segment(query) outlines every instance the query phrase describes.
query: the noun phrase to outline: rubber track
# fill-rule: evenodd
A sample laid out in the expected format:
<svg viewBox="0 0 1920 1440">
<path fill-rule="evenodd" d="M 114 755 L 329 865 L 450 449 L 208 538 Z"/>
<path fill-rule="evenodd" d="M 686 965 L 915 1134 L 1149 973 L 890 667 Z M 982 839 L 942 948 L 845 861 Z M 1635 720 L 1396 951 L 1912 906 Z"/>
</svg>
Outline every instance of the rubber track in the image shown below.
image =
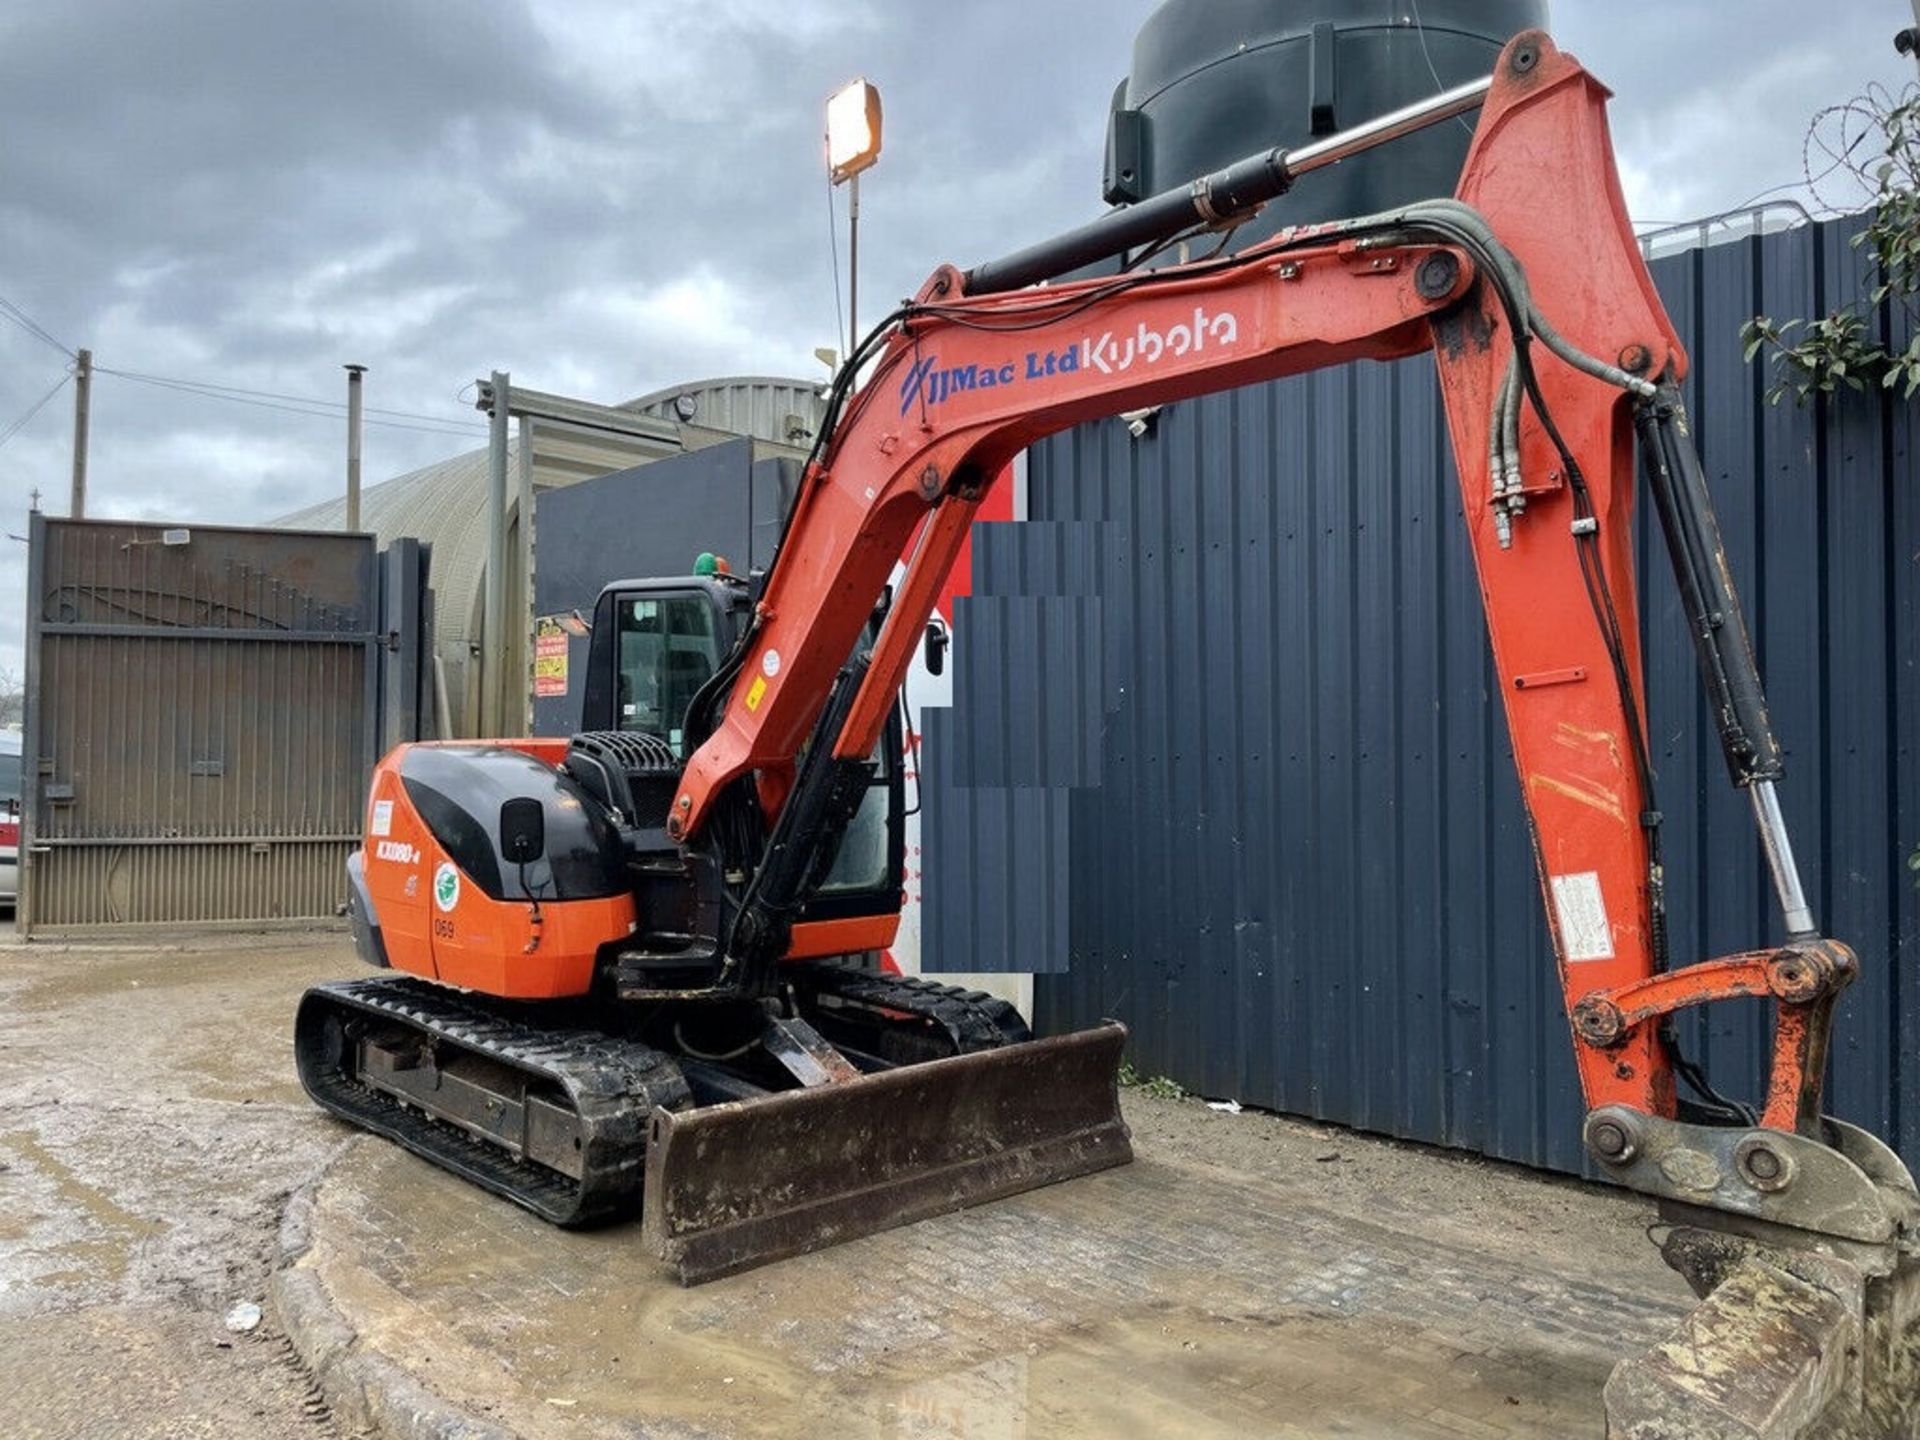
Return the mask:
<svg viewBox="0 0 1920 1440">
<path fill-rule="evenodd" d="M 869 1008 L 901 1011 L 932 1021 L 946 1031 L 956 1046 L 956 1053 L 969 1053 L 1032 1040 L 1032 1033 L 1013 1004 L 981 991 L 941 984 L 921 977 L 883 974 L 832 963 L 798 965 L 792 978 L 801 995 L 803 1012 L 807 994 L 828 994 Z"/>
<path fill-rule="evenodd" d="M 409 978 L 382 978 L 326 983 L 306 992 L 296 1025 L 296 1057 L 303 1084 L 318 1104 L 561 1226 L 582 1226 L 639 1213 L 646 1141 L 650 1117 L 657 1107 L 684 1109 L 693 1103 L 685 1079 L 670 1054 L 590 1030 L 556 1030 L 526 1024 L 524 1007 L 492 1007 L 475 997 Z M 569 1101 L 581 1120 L 583 1176 L 579 1182 L 537 1163 L 518 1160 L 507 1150 L 430 1117 L 345 1074 L 328 1058 L 323 1017 L 328 1014 L 388 1021 L 518 1069 Z"/>
</svg>

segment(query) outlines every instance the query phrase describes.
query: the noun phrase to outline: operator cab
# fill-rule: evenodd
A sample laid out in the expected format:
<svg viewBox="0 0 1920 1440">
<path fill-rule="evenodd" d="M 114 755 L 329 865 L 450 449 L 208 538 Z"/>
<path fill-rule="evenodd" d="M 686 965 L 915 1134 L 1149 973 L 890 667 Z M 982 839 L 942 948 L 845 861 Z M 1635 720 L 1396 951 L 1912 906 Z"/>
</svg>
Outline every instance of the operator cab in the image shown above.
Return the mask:
<svg viewBox="0 0 1920 1440">
<path fill-rule="evenodd" d="M 723 571 L 705 575 L 615 582 L 602 591 L 595 606 L 583 699 L 582 730 L 646 734 L 665 743 L 683 764 L 688 754 L 684 725 L 687 707 L 718 668 L 752 613 L 746 585 Z"/>
<path fill-rule="evenodd" d="M 691 576 L 616 581 L 604 588 L 595 605 L 583 691 L 581 735 L 574 737 L 567 767 L 580 775 L 598 754 L 609 768 L 640 752 L 655 757 L 647 776 L 628 770 L 631 819 L 663 855 L 674 850 L 663 829 L 678 777 L 697 742 L 687 731 L 688 707 L 726 659 L 754 612 L 751 588 L 715 557 L 702 554 Z M 873 772 L 867 793 L 845 832 L 830 872 L 796 914 L 794 924 L 893 916 L 900 910 L 904 867 L 903 723 L 897 703 L 872 758 Z M 707 932 L 710 915 L 655 902 L 651 914 L 679 913 L 686 933 Z M 878 614 L 860 643 L 869 648 L 878 634 Z"/>
</svg>

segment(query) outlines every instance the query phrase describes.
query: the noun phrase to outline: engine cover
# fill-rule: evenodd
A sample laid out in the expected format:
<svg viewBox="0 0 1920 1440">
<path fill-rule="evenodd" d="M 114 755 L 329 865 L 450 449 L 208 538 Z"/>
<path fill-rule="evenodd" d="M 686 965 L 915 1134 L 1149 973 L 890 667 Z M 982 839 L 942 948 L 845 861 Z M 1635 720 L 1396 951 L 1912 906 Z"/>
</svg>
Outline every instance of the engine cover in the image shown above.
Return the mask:
<svg viewBox="0 0 1920 1440">
<path fill-rule="evenodd" d="M 547 741 L 402 745 L 382 761 L 373 778 L 353 901 L 367 910 L 354 924 L 364 960 L 490 994 L 518 998 L 552 998 L 588 994 L 601 946 L 624 938 L 634 929 L 634 903 L 625 878 L 621 840 L 601 806 L 556 766 L 565 744 Z M 541 802 L 546 848 L 541 858 L 522 865 L 506 859 L 499 842 L 500 805 L 524 797 Z"/>
</svg>

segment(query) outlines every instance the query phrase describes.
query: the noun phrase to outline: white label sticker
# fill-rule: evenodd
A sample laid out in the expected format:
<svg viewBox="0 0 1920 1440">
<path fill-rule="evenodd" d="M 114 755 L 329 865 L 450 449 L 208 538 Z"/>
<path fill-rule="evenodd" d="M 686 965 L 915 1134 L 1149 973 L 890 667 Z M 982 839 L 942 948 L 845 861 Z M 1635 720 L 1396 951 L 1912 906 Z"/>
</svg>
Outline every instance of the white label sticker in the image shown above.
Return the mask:
<svg viewBox="0 0 1920 1440">
<path fill-rule="evenodd" d="M 1579 872 L 1549 877 L 1566 961 L 1572 962 L 1614 958 L 1611 928 L 1597 872 Z"/>
<path fill-rule="evenodd" d="M 460 886 L 459 872 L 451 862 L 442 862 L 435 871 L 433 896 L 437 908 L 443 912 L 451 912 L 458 902 Z"/>
<path fill-rule="evenodd" d="M 390 835 L 392 824 L 393 800 L 377 800 L 373 805 L 371 827 L 371 833 L 376 837 Z"/>
<path fill-rule="evenodd" d="M 778 675 L 781 664 L 781 658 L 777 650 L 770 649 L 763 653 L 761 667 L 765 676 L 770 679 Z"/>
</svg>

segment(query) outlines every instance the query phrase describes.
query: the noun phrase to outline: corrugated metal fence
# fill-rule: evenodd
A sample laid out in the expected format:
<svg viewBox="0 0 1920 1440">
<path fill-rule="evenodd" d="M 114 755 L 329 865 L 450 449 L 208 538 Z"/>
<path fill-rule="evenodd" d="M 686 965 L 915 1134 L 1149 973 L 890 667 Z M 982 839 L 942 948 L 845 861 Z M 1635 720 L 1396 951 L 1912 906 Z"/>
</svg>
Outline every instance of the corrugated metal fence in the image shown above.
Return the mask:
<svg viewBox="0 0 1920 1440">
<path fill-rule="evenodd" d="M 418 732 L 425 560 L 415 541 L 398 548 L 378 574 L 373 536 L 36 518 L 30 538 L 27 719 L 23 775 L 26 865 L 19 914 L 22 928 L 332 916 L 343 895 L 343 862 L 358 838 L 365 785 L 386 711 L 400 736 Z"/>
<path fill-rule="evenodd" d="M 1170 407 L 1138 441 L 1116 420 L 1077 428 L 1030 452 L 1027 524 L 983 527 L 975 545 L 976 589 L 956 620 L 956 709 L 926 716 L 928 968 L 1041 970 L 1037 1019 L 1052 1031 L 1115 1014 L 1131 1025 L 1136 1063 L 1205 1093 L 1565 1170 L 1579 1169 L 1577 1083 L 1430 360 L 1333 370 Z M 1860 289 L 1851 223 L 1831 223 L 1687 252 L 1656 262 L 1654 275 L 1695 362 L 1688 397 L 1790 764 L 1782 795 L 1824 927 L 1857 946 L 1866 972 L 1841 1009 L 1831 1108 L 1892 1138 L 1920 1164 L 1920 904 L 1903 863 L 1920 836 L 1920 477 L 1913 446 L 1919 404 L 1850 395 L 1825 409 L 1766 404 L 1762 369 L 1742 363 L 1736 332 L 1748 315 L 1817 315 Z M 1652 733 L 1666 833 L 1676 963 L 1747 948 L 1779 932 L 1744 799 L 1727 787 L 1665 559 L 1642 506 L 1640 563 Z M 1725 1089 L 1754 1092 L 1766 1048 L 1765 1014 L 1756 1002 L 1688 1017 L 1682 1035 Z"/>
</svg>

